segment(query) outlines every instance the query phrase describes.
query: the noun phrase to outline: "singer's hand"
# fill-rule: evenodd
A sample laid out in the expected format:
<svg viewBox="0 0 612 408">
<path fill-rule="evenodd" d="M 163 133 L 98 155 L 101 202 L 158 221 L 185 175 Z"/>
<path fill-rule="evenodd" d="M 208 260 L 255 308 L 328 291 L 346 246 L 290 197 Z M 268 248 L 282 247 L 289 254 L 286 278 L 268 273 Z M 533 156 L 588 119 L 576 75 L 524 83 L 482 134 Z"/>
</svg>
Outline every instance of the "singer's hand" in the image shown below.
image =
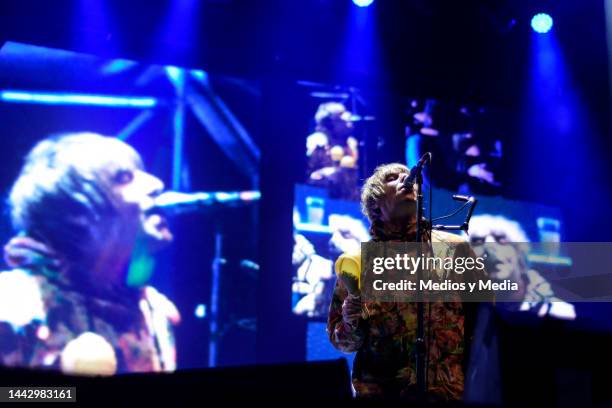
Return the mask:
<svg viewBox="0 0 612 408">
<path fill-rule="evenodd" d="M 362 309 L 361 296 L 357 295 L 349 294 L 345 299 L 342 306 L 342 311 L 343 321 L 348 324 L 352 326 L 357 326 L 362 314 Z"/>
<path fill-rule="evenodd" d="M 62 351 L 60 357 L 60 363 L 62 372 L 66 374 L 79 375 L 112 375 L 116 373 L 118 364 L 115 352 L 112 346 L 104 337 L 92 332 L 85 332 L 76 338 L 68 342 Z"/>
<path fill-rule="evenodd" d="M 360 294 L 359 281 L 358 277 L 348 273 L 346 271 L 342 271 L 339 275 L 339 278 L 343 285 L 347 290 L 351 294 L 359 296 Z"/>
</svg>

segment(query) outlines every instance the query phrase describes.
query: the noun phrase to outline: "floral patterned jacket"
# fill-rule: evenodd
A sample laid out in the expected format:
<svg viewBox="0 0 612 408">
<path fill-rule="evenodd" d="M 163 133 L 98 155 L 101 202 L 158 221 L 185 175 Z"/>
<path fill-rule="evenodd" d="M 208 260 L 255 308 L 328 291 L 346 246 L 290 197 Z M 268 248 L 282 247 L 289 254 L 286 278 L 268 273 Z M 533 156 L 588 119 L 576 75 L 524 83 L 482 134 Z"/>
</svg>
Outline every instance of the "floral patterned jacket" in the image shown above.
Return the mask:
<svg viewBox="0 0 612 408">
<path fill-rule="evenodd" d="M 341 281 L 337 280 L 328 316 L 327 330 L 331 343 L 339 350 L 349 353 L 356 352 L 352 375 L 354 387 L 358 397 L 412 398 L 416 396 L 416 368 L 415 360 L 416 316 L 417 304 L 413 302 L 362 302 L 362 314 L 358 325 L 345 324 L 342 315 L 342 306 L 348 294 Z M 427 394 L 435 400 L 459 400 L 463 392 L 465 364 L 468 360 L 469 342 L 477 304 L 461 302 L 461 297 L 457 301 L 425 303 L 425 329 Z M 447 245 L 444 256 L 475 256 L 466 242 L 462 245 Z M 460 237 L 447 233 L 433 232 L 432 242 L 464 243 Z M 361 263 L 359 254 L 342 254 L 337 263 L 348 256 Z"/>
<path fill-rule="evenodd" d="M 171 324 L 178 322 L 180 317 L 174 304 L 152 287 L 134 289 L 122 288 L 107 296 L 95 295 L 63 278 L 54 267 L 54 262 L 41 244 L 26 237 L 13 238 L 7 247 L 11 249 L 6 257 L 9 264 L 21 266 L 8 271 L 0 272 L 0 365 L 31 368 L 49 368 L 73 374 L 104 375 L 127 372 L 172 371 L 176 365 L 176 356 Z"/>
</svg>

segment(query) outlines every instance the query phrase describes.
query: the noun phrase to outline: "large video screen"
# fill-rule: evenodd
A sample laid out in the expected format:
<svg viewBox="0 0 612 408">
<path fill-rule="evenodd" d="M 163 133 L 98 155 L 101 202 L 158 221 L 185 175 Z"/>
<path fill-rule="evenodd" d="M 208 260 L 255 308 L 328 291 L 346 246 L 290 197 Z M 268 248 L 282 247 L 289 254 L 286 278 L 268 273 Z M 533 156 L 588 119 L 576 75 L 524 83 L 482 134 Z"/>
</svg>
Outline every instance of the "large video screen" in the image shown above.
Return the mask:
<svg viewBox="0 0 612 408">
<path fill-rule="evenodd" d="M 507 115 L 500 109 L 428 99 L 402 98 L 401 117 L 403 134 L 390 135 L 381 131 L 392 127 L 380 122 L 390 119 L 376 116 L 375 99 L 369 100 L 355 88 L 317 84 L 314 90 L 311 83 L 304 87 L 303 120 L 309 131 L 304 135 L 306 163 L 303 182 L 295 186 L 292 303 L 293 312 L 322 322 L 326 320 L 336 278 L 334 264 L 341 253 L 359 251 L 360 243 L 370 240 L 369 222 L 361 210 L 360 187 L 377 165 L 393 160 L 412 168 L 424 153 L 431 152 L 434 158 L 430 167 L 424 170 L 425 202 L 425 215 L 429 217 L 430 209 L 434 218 L 452 213 L 463 204 L 452 199 L 453 195 L 473 196 L 478 199 L 468 233 L 456 231 L 475 244 L 482 242 L 561 242 L 563 237 L 563 221 L 559 209 L 509 198 L 507 192 L 508 165 L 504 153 L 510 127 L 504 125 Z M 545 275 L 566 267 L 569 261 L 560 254 L 545 257 L 535 253 L 528 255 L 530 265 Z M 466 210 L 437 223 L 460 225 L 465 221 Z M 399 146 L 394 153 L 383 152 L 385 145 Z"/>
<path fill-rule="evenodd" d="M 0 50 L 0 107 L 1 157 L 0 188 L 7 203 L 2 213 L 0 233 L 7 263 L 0 274 L 0 365 L 58 369 L 71 373 L 108 374 L 254 363 L 255 359 L 255 292 L 259 269 L 256 231 L 259 194 L 259 160 L 257 107 L 261 103 L 259 83 L 183 67 L 146 64 L 125 59 L 112 59 L 7 41 Z"/>
</svg>

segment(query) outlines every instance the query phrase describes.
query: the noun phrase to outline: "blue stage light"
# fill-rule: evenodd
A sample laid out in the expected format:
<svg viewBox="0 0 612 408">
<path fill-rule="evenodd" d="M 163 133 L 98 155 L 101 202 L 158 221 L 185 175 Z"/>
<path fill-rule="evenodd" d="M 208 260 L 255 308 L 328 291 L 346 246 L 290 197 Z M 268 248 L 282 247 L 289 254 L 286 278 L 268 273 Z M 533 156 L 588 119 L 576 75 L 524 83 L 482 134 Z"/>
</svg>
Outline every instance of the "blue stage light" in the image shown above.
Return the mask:
<svg viewBox="0 0 612 408">
<path fill-rule="evenodd" d="M 549 32 L 552 28 L 553 24 L 553 20 L 551 16 L 545 13 L 538 13 L 532 18 L 531 23 L 532 29 L 536 32 L 542 34 Z"/>
<path fill-rule="evenodd" d="M 165 66 L 164 68 L 168 76 L 172 83 L 173 83 L 177 86 L 182 86 L 184 83 L 185 70 L 184 69 L 173 66 Z"/>
<path fill-rule="evenodd" d="M 192 69 L 190 72 L 191 75 L 199 81 L 203 83 L 208 81 L 208 75 L 205 71 L 201 70 Z"/>
<path fill-rule="evenodd" d="M 202 319 L 206 317 L 206 305 L 202 304 L 198 304 L 195 309 L 194 313 L 197 318 Z"/>
<path fill-rule="evenodd" d="M 20 91 L 5 90 L 0 92 L 0 99 L 7 102 L 28 103 L 63 105 L 83 105 L 102 106 L 122 108 L 148 108 L 156 106 L 157 102 L 156 98 L 144 97 L 125 97 L 82 94 L 56 93 L 39 93 Z"/>
<path fill-rule="evenodd" d="M 100 72 L 104 75 L 111 75 L 120 73 L 129 69 L 136 66 L 138 64 L 133 61 L 122 59 L 115 59 L 105 64 L 100 68 Z"/>
<path fill-rule="evenodd" d="M 367 7 L 371 5 L 374 1 L 375 0 L 353 0 L 353 2 L 356 6 L 361 7 Z"/>
</svg>

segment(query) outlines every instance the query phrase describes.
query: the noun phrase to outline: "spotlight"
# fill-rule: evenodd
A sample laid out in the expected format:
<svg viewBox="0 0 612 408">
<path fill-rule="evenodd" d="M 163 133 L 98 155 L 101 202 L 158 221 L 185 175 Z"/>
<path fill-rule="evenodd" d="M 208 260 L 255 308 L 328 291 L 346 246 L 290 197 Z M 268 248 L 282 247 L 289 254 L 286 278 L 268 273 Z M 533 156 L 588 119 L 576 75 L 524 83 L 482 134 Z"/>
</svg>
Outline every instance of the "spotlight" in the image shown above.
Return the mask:
<svg viewBox="0 0 612 408">
<path fill-rule="evenodd" d="M 374 1 L 375 0 L 353 0 L 353 2 L 356 6 L 361 7 L 367 7 L 371 5 Z"/>
<path fill-rule="evenodd" d="M 541 34 L 545 34 L 551 30 L 553 25 L 553 20 L 551 16 L 545 13 L 538 13 L 532 18 L 531 22 L 531 26 L 534 31 Z"/>
<path fill-rule="evenodd" d="M 195 309 L 194 313 L 195 315 L 198 319 L 202 319 L 206 317 L 206 305 L 202 304 L 198 304 Z"/>
</svg>

